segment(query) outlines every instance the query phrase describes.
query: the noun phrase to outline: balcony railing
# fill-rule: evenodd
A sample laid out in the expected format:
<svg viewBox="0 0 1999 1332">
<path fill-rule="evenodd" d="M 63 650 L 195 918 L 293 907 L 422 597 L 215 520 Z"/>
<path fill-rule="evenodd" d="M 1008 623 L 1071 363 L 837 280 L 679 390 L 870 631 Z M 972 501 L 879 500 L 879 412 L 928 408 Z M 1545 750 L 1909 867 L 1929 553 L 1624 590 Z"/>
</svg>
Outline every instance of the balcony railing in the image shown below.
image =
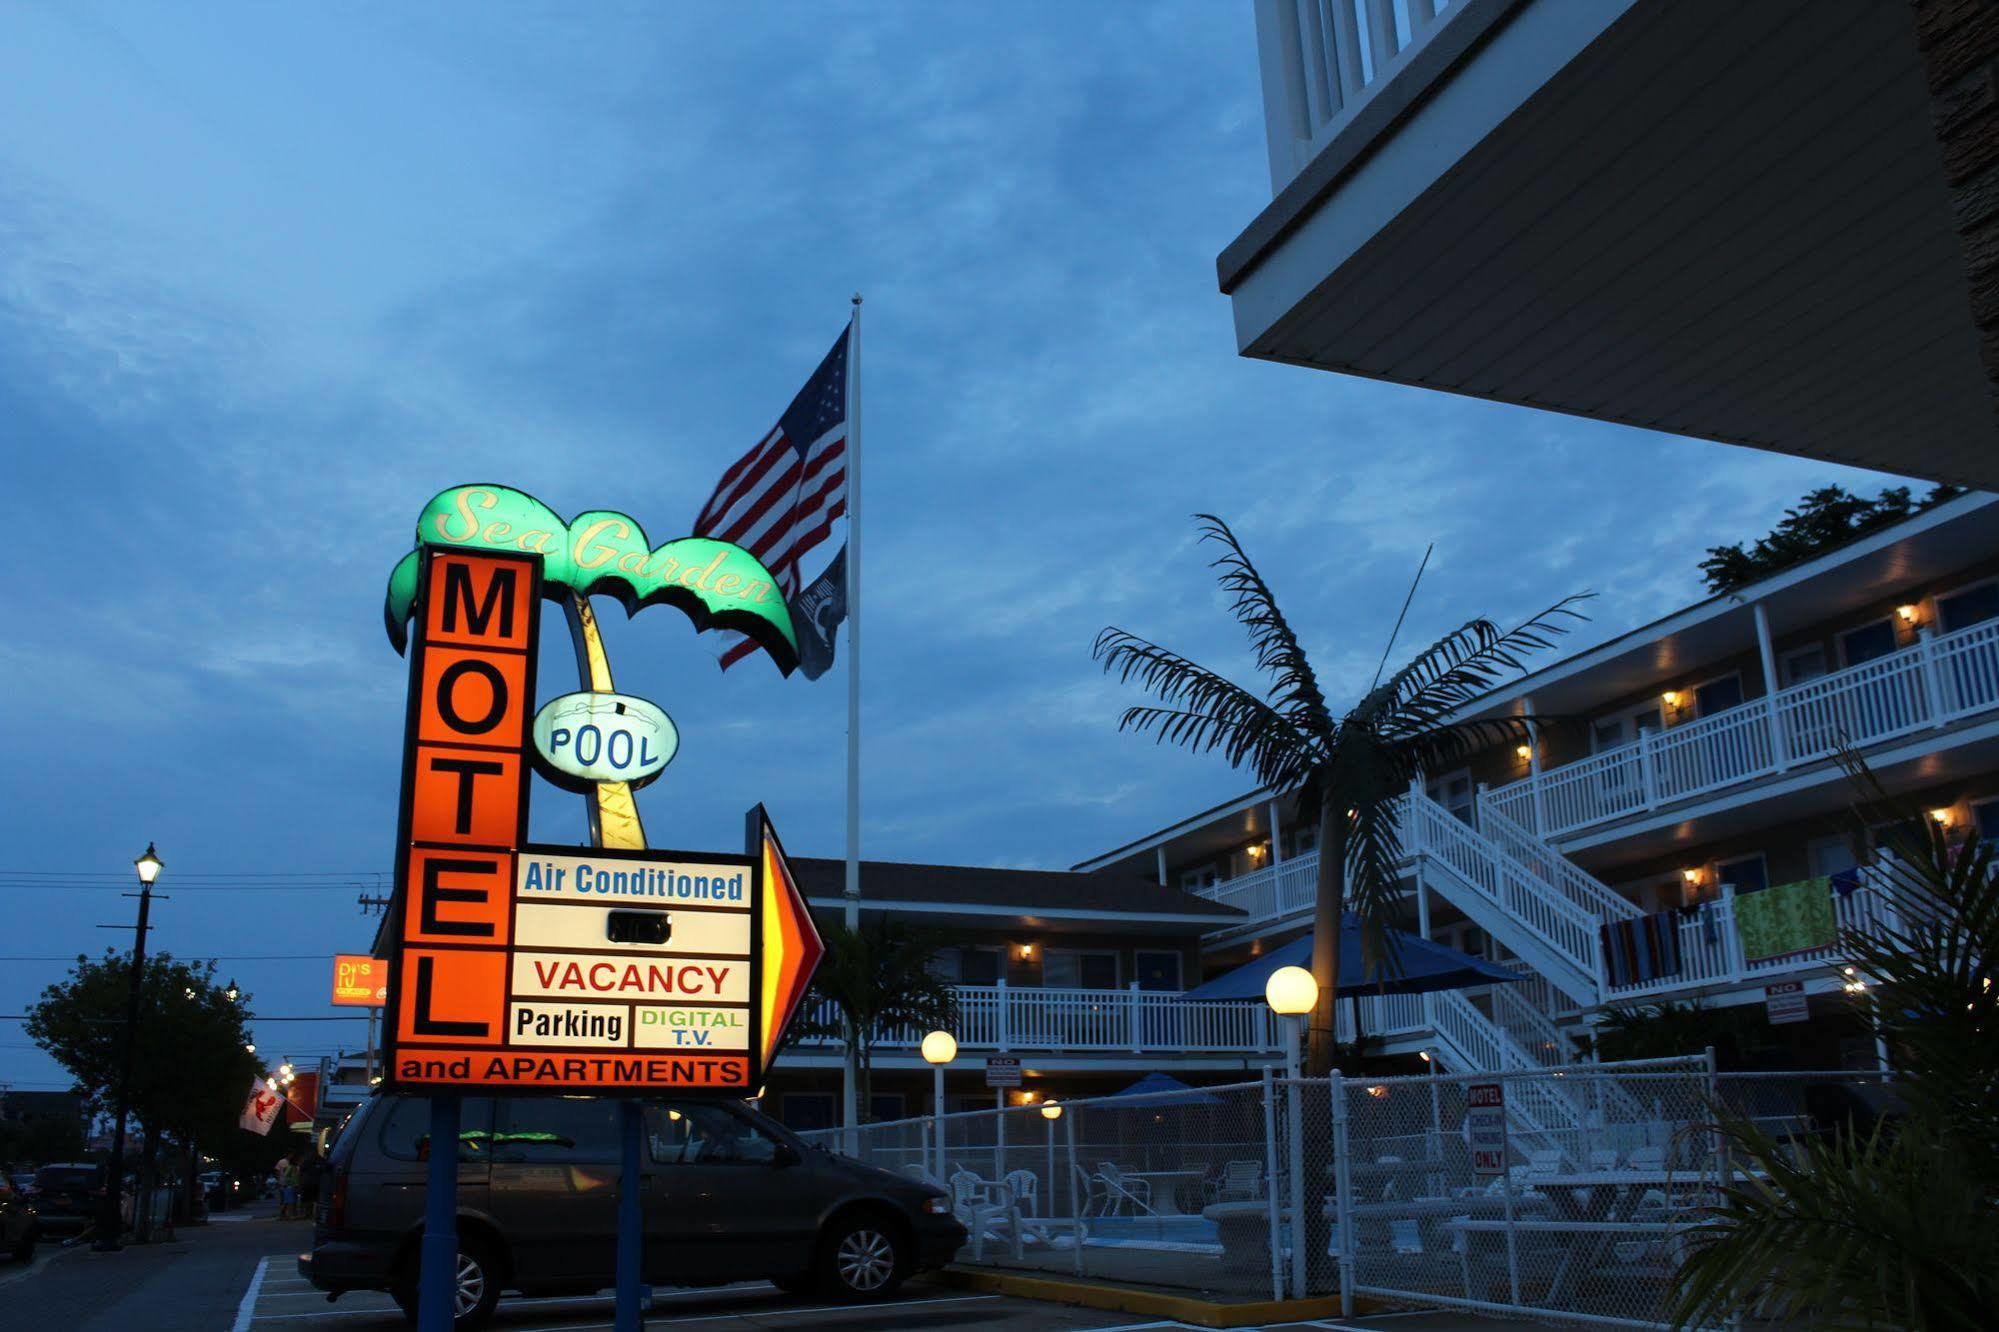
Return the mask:
<svg viewBox="0 0 1999 1332">
<path fill-rule="evenodd" d="M 1180 992 L 1142 990 L 1135 986 L 1118 990 L 1051 988 L 1000 984 L 989 986 L 957 985 L 958 1015 L 953 1033 L 961 1049 L 1000 1053 L 1261 1054 L 1278 1052 L 1281 1042 L 1264 1003 L 1181 999 Z M 925 1033 L 914 1029 L 893 1030 L 876 1038 L 876 1050 L 915 1049 Z M 838 1044 L 833 1037 L 814 1037 L 799 1042 L 805 1048 Z M 838 1019 L 829 1003 L 810 1016 L 828 1022 Z"/>
<path fill-rule="evenodd" d="M 1545 836 L 1557 836 L 1766 776 L 1833 755 L 1842 745 L 1860 749 L 1999 708 L 1999 619 L 1940 636 L 1923 635 L 1913 647 L 1755 699 L 1727 711 L 1656 734 L 1644 733 L 1640 741 L 1485 792 L 1487 807 Z"/>
<path fill-rule="evenodd" d="M 1721 897 L 1682 919 L 1677 926 L 1680 966 L 1678 974 L 1620 985 L 1606 985 L 1606 999 L 1616 1003 L 1662 997 L 1674 991 L 1739 983 L 1801 971 L 1823 972 L 1844 957 L 1837 945 L 1753 962 L 1744 956 L 1734 921 L 1734 896 L 1731 885 L 1724 885 Z M 1890 897 L 1878 888 L 1878 870 L 1859 870 L 1860 886 L 1845 896 L 1834 895 L 1834 918 L 1840 932 L 1898 924 Z"/>
</svg>

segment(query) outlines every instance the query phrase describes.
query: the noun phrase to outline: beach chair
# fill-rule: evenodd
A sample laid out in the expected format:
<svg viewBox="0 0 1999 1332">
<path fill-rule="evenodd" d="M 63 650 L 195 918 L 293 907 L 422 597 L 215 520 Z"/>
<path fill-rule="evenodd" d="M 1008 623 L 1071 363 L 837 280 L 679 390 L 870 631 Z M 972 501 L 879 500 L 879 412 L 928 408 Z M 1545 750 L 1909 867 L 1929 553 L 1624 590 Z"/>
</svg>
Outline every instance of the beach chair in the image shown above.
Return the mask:
<svg viewBox="0 0 1999 1332">
<path fill-rule="evenodd" d="M 1020 1212 L 1011 1191 L 1001 1182 L 988 1181 L 968 1171 L 960 1170 L 951 1175 L 949 1192 L 954 1213 L 969 1232 L 975 1261 L 983 1259 L 985 1243 L 989 1237 L 1008 1244 L 1014 1258 L 1022 1257 L 1023 1231 Z"/>
<path fill-rule="evenodd" d="M 1213 1200 L 1219 1202 L 1254 1200 L 1261 1197 L 1262 1163 L 1254 1160 L 1232 1160 L 1225 1163 Z"/>
<path fill-rule="evenodd" d="M 1124 1206 L 1129 1205 L 1146 1214 L 1152 1214 L 1150 1182 L 1125 1176 L 1116 1162 L 1099 1162 L 1097 1176 L 1104 1184 L 1111 1201 L 1114 1214 L 1122 1214 Z"/>
<path fill-rule="evenodd" d="M 1080 1217 L 1102 1216 L 1109 1213 L 1110 1195 L 1103 1181 L 1087 1172 L 1079 1165 L 1071 1164 L 1072 1181 L 1078 1203 L 1078 1213 Z"/>
</svg>

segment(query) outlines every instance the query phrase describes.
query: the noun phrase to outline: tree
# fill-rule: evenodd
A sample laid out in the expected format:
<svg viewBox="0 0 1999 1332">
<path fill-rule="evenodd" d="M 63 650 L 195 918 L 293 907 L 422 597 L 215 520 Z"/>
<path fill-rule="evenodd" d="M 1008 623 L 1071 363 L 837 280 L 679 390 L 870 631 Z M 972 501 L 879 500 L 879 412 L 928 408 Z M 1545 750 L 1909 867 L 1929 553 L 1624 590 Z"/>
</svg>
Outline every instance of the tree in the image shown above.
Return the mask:
<svg viewBox="0 0 1999 1332">
<path fill-rule="evenodd" d="M 259 1063 L 246 1049 L 245 1002 L 231 1000 L 215 980 L 213 963 L 191 964 L 161 953 L 148 956 L 142 976 L 138 1042 L 133 1061 L 130 1106 L 145 1135 L 144 1161 L 152 1162 L 162 1136 L 170 1135 L 184 1142 L 220 1143 L 232 1132 Z M 99 1110 L 111 1107 L 122 1066 L 126 1001 L 129 994 L 131 955 L 109 950 L 100 958 L 79 957 L 69 978 L 48 987 L 30 1009 L 26 1026 L 29 1036 L 63 1066 Z"/>
<path fill-rule="evenodd" d="M 797 1035 L 851 1039 L 855 1055 L 858 1099 L 863 1120 L 871 1118 L 871 1059 L 875 1042 L 897 1029 L 925 1032 L 952 1027 L 957 1011 L 955 990 L 929 966 L 941 943 L 940 936 L 883 915 L 857 929 L 837 926 L 824 935 L 825 953 L 816 972 L 804 1011 L 812 1015 L 792 1028 Z M 833 1010 L 834 1017 L 818 1016 L 827 1006 Z"/>
<path fill-rule="evenodd" d="M 1318 851 L 1312 971 L 1320 992 L 1310 1031 L 1308 1070 L 1314 1077 L 1330 1071 L 1335 1059 L 1340 923 L 1349 909 L 1360 918 L 1368 975 L 1393 975 L 1396 965 L 1389 930 L 1398 896 L 1401 849 L 1396 801 L 1420 773 L 1451 769 L 1490 745 L 1528 743 L 1549 719 L 1520 715 L 1465 721 L 1452 718 L 1508 672 L 1520 669 L 1526 653 L 1550 647 L 1568 619 L 1583 619 L 1569 597 L 1509 631 L 1477 618 L 1436 642 L 1368 692 L 1342 716 L 1334 716 L 1306 654 L 1267 585 L 1225 521 L 1198 514 L 1202 539 L 1223 547 L 1213 564 L 1235 617 L 1248 631 L 1259 669 L 1271 678 L 1263 698 L 1166 648 L 1115 626 L 1101 631 L 1092 651 L 1106 672 L 1155 694 L 1165 706 L 1134 706 L 1123 712 L 1119 730 L 1134 730 L 1197 752 L 1220 750 L 1231 765 L 1249 769 L 1272 792 L 1296 792 L 1296 818 L 1316 821 Z"/>
<path fill-rule="evenodd" d="M 1914 501 L 1908 487 L 1889 487 L 1872 499 L 1857 496 L 1837 485 L 1811 490 L 1764 536 L 1746 551 L 1740 543 L 1709 548 L 1701 567 L 1710 593 L 1726 593 L 1963 494 L 1962 488 L 1940 483 L 1922 501 Z"/>
<path fill-rule="evenodd" d="M 1748 1171 L 1721 1190 L 1720 1206 L 1686 1234 L 1689 1251 L 1675 1278 L 1673 1315 L 1681 1326 L 1706 1324 L 1752 1306 L 1775 1325 L 1967 1330 L 1999 1326 L 1999 991 L 1990 979 L 1999 963 L 1999 856 L 1974 830 L 1955 846 L 1935 822 L 1887 798 L 1864 767 L 1849 755 L 1846 766 L 1861 790 L 1854 820 L 1856 851 L 1866 828 L 1894 824 L 1890 857 L 1874 861 L 1875 886 L 1893 908 L 1893 922 L 1875 915 L 1840 937 L 1874 1028 L 1895 1052 L 1895 1091 L 1909 1107 L 1901 1122 L 1782 1142 L 1753 1122 L 1718 1106 L 1716 1130 Z"/>
</svg>

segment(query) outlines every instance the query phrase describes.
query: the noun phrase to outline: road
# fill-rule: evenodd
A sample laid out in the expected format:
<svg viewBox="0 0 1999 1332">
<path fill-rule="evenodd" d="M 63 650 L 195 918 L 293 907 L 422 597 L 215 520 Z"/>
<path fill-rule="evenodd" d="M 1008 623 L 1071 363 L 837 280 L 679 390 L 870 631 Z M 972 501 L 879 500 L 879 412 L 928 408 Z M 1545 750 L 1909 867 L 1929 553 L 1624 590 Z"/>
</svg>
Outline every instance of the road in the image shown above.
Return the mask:
<svg viewBox="0 0 1999 1332">
<path fill-rule="evenodd" d="M 267 1203 L 180 1232 L 176 1240 L 104 1254 L 46 1243 L 29 1268 L 0 1263 L 0 1327 L 68 1332 L 385 1332 L 408 1327 L 387 1296 L 357 1292 L 331 1304 L 296 1274 L 296 1255 L 310 1239 L 307 1223 L 277 1223 Z M 662 1290 L 646 1320 L 649 1328 L 689 1327 L 711 1332 L 745 1329 L 797 1329 L 801 1332 L 911 1332 L 917 1329 L 1070 1329 L 1076 1332 L 1132 1332 L 1185 1326 L 1131 1315 L 980 1293 L 917 1280 L 884 1304 L 855 1306 L 796 1299 L 762 1283 L 707 1290 Z M 494 1326 L 504 1332 L 609 1332 L 613 1305 L 607 1296 L 503 1300 Z M 1445 1314 L 1275 1325 L 1286 1329 L 1450 1332 L 1496 1325 Z"/>
</svg>

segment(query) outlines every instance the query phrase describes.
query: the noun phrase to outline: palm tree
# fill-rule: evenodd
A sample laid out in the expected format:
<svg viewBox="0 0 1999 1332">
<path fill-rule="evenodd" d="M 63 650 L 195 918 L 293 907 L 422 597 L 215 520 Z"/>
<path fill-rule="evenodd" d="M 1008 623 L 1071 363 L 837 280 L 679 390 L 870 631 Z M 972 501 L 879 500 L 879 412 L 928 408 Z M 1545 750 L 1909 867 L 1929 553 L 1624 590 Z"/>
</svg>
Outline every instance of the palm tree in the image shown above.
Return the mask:
<svg viewBox="0 0 1999 1332">
<path fill-rule="evenodd" d="M 1318 857 L 1312 969 L 1320 991 L 1311 1027 L 1307 1071 L 1321 1076 L 1334 1064 L 1340 923 L 1349 909 L 1361 919 L 1368 975 L 1393 974 L 1389 927 L 1398 891 L 1401 851 L 1396 800 L 1421 772 L 1446 770 L 1491 745 L 1531 743 L 1538 718 L 1522 715 L 1470 720 L 1452 719 L 1534 651 L 1551 647 L 1569 619 L 1582 619 L 1571 596 L 1509 631 L 1477 618 L 1442 638 L 1366 693 L 1344 716 L 1335 717 L 1306 654 L 1269 588 L 1225 521 L 1198 514 L 1202 539 L 1223 547 L 1213 566 L 1270 684 L 1263 697 L 1127 630 L 1108 627 L 1096 639 L 1092 655 L 1123 682 L 1135 681 L 1161 702 L 1125 710 L 1119 725 L 1198 752 L 1220 750 L 1232 766 L 1249 769 L 1270 791 L 1296 791 L 1296 818 L 1316 820 Z"/>
<path fill-rule="evenodd" d="M 1841 757 L 1860 792 L 1852 821 L 1856 853 L 1865 853 L 1866 829 L 1888 826 L 1891 857 L 1874 859 L 1872 886 L 1893 908 L 1841 933 L 1840 946 L 1857 974 L 1850 984 L 1876 1032 L 1895 1052 L 1895 1091 L 1909 1110 L 1897 1123 L 1884 1117 L 1867 1133 L 1850 1124 L 1830 1125 L 1827 1136 L 1780 1139 L 1748 1118 L 1716 1105 L 1716 1130 L 1744 1170 L 1722 1189 L 1718 1206 L 1685 1234 L 1689 1252 L 1675 1278 L 1671 1313 L 1680 1326 L 1704 1326 L 1743 1308 L 1785 1325 L 1929 1330 L 1999 1327 L 1999 989 L 1991 979 L 1999 962 L 1999 847 L 1971 830 L 1956 845 L 1919 807 L 1890 799 L 1857 757 Z"/>
<path fill-rule="evenodd" d="M 849 1041 L 855 1057 L 857 1097 L 863 1121 L 870 1117 L 872 1051 L 878 1039 L 900 1028 L 921 1033 L 951 1027 L 957 1012 L 955 989 L 930 966 L 942 938 L 885 916 L 859 928 L 833 927 L 823 937 L 825 951 L 803 1010 L 810 1016 L 793 1025 L 794 1039 L 801 1036 L 833 1037 Z"/>
</svg>

